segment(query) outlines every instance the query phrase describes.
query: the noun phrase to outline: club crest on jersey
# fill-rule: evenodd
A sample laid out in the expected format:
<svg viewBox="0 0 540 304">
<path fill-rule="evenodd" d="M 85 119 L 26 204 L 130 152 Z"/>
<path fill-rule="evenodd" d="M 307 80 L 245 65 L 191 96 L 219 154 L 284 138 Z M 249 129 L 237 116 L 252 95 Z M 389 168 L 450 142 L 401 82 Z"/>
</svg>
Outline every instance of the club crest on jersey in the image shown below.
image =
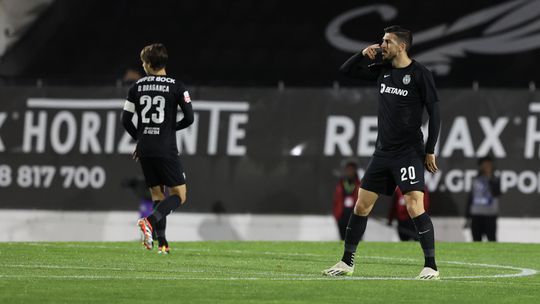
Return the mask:
<svg viewBox="0 0 540 304">
<path fill-rule="evenodd" d="M 411 79 L 410 75 L 408 74 L 407 74 L 403 77 L 402 81 L 404 85 L 408 85 L 410 83 Z"/>
<path fill-rule="evenodd" d="M 191 99 L 188 91 L 184 91 L 183 96 L 184 94 L 184 100 L 186 103 L 190 103 L 191 101 Z"/>
</svg>

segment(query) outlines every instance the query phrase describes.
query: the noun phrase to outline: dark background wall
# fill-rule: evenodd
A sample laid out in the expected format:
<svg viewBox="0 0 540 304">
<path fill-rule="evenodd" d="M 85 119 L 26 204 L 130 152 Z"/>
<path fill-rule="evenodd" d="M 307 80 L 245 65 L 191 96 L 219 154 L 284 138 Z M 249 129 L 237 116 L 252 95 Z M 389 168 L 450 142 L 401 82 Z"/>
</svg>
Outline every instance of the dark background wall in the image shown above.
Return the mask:
<svg viewBox="0 0 540 304">
<path fill-rule="evenodd" d="M 487 154 L 495 155 L 505 191 L 501 213 L 508 216 L 539 216 L 538 135 L 538 95 L 540 43 L 540 1 L 526 0 L 475 1 L 471 3 L 426 1 L 348 1 L 328 2 L 268 0 L 259 1 L 86 0 L 82 1 L 56 0 L 49 7 L 0 60 L 0 207 L 81 210 L 135 209 L 136 196 L 121 185 L 127 179 L 141 174 L 129 156 L 133 148 L 119 125 L 119 116 L 126 90 L 121 81 L 127 69 L 141 70 L 138 55 L 144 45 L 158 41 L 166 44 L 170 54 L 168 74 L 188 83 L 197 112 L 196 126 L 179 134 L 190 190 L 189 211 L 208 211 L 220 199 L 228 212 L 281 213 L 329 213 L 332 190 L 344 160 L 354 157 L 364 168 L 369 158 L 375 133 L 376 91 L 370 84 L 344 79 L 336 71 L 347 58 L 367 45 L 381 41 L 383 27 L 399 23 L 415 33 L 411 55 L 433 71 L 442 101 L 443 119 L 439 156 L 441 174 L 427 177 L 434 202 L 432 212 L 438 215 L 462 215 L 470 181 L 476 170 L 476 159 Z M 374 213 L 383 215 L 386 201 Z M 347 135 L 345 142 L 331 144 L 343 135 Z M 456 89 L 471 86 L 480 90 Z"/>
<path fill-rule="evenodd" d="M 122 77 L 127 68 L 140 68 L 139 51 L 144 45 L 158 41 L 166 44 L 170 52 L 169 73 L 192 85 L 232 85 L 236 86 L 257 85 L 274 85 L 279 81 L 284 81 L 286 85 L 315 86 L 329 86 L 336 80 L 349 85 L 362 85 L 347 81 L 338 75 L 337 68 L 354 52 L 359 51 L 368 44 L 381 41 L 384 26 L 400 24 L 411 29 L 415 36 L 412 55 L 435 71 L 437 84 L 441 87 L 470 87 L 473 81 L 478 81 L 481 86 L 526 88 L 530 81 L 540 81 L 539 69 L 530 67 L 537 65 L 540 54 L 540 41 L 538 20 L 540 13 L 539 1 L 508 0 L 496 1 L 485 0 L 471 1 L 465 5 L 459 1 L 323 1 L 239 0 L 235 1 L 203 0 L 196 1 L 142 0 L 86 0 L 82 1 L 56 0 L 18 43 L 8 51 L 0 63 L 0 73 L 8 83 L 17 79 L 42 78 L 47 83 L 108 84 Z"/>
<path fill-rule="evenodd" d="M 355 159 L 363 169 L 367 164 L 376 129 L 369 123 L 376 119 L 377 93 L 375 89 L 272 89 L 196 87 L 191 90 L 197 116 L 195 125 L 186 131 L 177 133 L 181 138 L 182 159 L 188 179 L 189 201 L 185 211 L 209 212 L 216 201 L 221 200 L 227 212 L 324 214 L 330 212 L 332 192 L 343 159 Z M 138 165 L 129 158 L 133 149 L 118 120 L 126 88 L 109 87 L 61 88 L 0 87 L 2 99 L 0 114 L 0 208 L 26 208 L 80 210 L 128 210 L 137 208 L 137 199 L 131 191 L 121 186 L 124 180 L 141 174 Z M 538 169 L 540 145 L 540 126 L 538 122 L 539 94 L 521 90 L 483 90 L 479 91 L 442 89 L 440 93 L 443 122 L 438 151 L 440 172 L 436 175 L 427 174 L 429 188 L 432 193 L 432 213 L 436 215 L 463 215 L 470 180 L 476 171 L 476 159 L 487 154 L 494 155 L 506 192 L 502 199 L 502 214 L 506 216 L 540 216 L 540 173 Z M 348 131 L 353 133 L 338 147 L 330 142 Z M 386 200 L 374 212 L 380 215 L 385 214 Z M 330 121 L 339 127 L 331 128 Z M 54 175 L 46 181 L 52 170 Z"/>
</svg>

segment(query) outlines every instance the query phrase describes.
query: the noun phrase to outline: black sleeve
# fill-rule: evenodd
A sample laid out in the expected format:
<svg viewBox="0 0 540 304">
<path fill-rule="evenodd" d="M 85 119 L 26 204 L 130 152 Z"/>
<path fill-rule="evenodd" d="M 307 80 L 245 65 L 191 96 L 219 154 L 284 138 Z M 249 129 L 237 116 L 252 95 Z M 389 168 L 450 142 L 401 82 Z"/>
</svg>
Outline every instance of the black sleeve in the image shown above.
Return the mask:
<svg viewBox="0 0 540 304">
<path fill-rule="evenodd" d="M 425 152 L 428 154 L 434 154 L 435 146 L 438 139 L 441 121 L 440 118 L 440 112 L 438 102 L 433 102 L 435 103 L 430 103 L 426 104 L 427 112 L 429 116 L 428 131 L 428 137 L 426 143 Z"/>
<path fill-rule="evenodd" d="M 182 87 L 179 91 L 179 94 L 178 103 L 182 111 L 184 116 L 181 120 L 177 122 L 176 126 L 176 130 L 181 130 L 186 128 L 190 126 L 194 121 L 194 114 L 189 93 L 189 92 Z"/>
<path fill-rule="evenodd" d="M 377 80 L 380 73 L 380 70 L 377 65 L 372 62 L 368 57 L 363 56 L 361 52 L 359 52 L 351 57 L 340 67 L 339 71 L 348 77 L 373 81 Z"/>
<path fill-rule="evenodd" d="M 433 77 L 430 71 L 424 68 L 425 69 L 421 69 L 417 80 L 419 92 L 423 103 L 425 104 L 427 112 L 429 116 L 428 137 L 426 144 L 426 148 L 425 152 L 433 155 L 439 134 L 441 120 L 440 117 L 440 113 L 438 104 L 439 100 Z"/>
<path fill-rule="evenodd" d="M 494 177 L 490 179 L 489 184 L 491 192 L 491 194 L 495 197 L 497 197 L 501 195 L 502 193 L 500 185 L 500 179 Z"/>
<path fill-rule="evenodd" d="M 126 100 L 127 100 L 123 110 L 121 119 L 123 125 L 125 129 L 131 137 L 135 140 L 137 140 L 137 129 L 132 121 L 135 111 L 135 104 L 136 98 L 135 93 L 135 89 L 136 83 L 129 90 Z"/>
<path fill-rule="evenodd" d="M 129 88 L 128 93 L 126 99 L 131 102 L 134 103 L 135 103 L 137 98 L 136 97 L 136 86 L 137 84 L 135 83 Z"/>
<path fill-rule="evenodd" d="M 423 67 L 417 75 L 417 81 L 419 93 L 423 103 L 426 104 L 438 102 L 439 100 L 434 80 L 431 72 Z"/>
<path fill-rule="evenodd" d="M 124 110 L 122 113 L 122 123 L 125 129 L 131 137 L 135 140 L 137 140 L 137 130 L 135 126 L 132 121 L 132 119 L 134 115 L 134 113 Z"/>
</svg>

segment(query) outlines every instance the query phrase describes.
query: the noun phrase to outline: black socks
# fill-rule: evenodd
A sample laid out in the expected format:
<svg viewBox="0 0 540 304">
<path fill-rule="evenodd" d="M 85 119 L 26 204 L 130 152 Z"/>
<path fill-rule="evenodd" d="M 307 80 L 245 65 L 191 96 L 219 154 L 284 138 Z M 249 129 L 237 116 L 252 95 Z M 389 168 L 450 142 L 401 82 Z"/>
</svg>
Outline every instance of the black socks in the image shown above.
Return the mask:
<svg viewBox="0 0 540 304">
<path fill-rule="evenodd" d="M 158 222 L 157 222 L 154 228 L 154 232 L 155 234 L 154 239 L 158 240 L 159 247 L 165 246 L 168 247 L 168 242 L 167 242 L 165 234 L 167 219 L 168 218 L 164 217 Z M 154 201 L 154 211 L 156 210 L 158 205 L 161 201 Z"/>
<path fill-rule="evenodd" d="M 153 213 L 149 216 L 147 218 L 151 225 L 154 230 L 158 230 L 158 223 L 173 211 L 181 205 L 181 201 L 179 196 L 175 195 L 172 195 L 167 198 L 158 204 Z"/>
<path fill-rule="evenodd" d="M 344 253 L 342 259 L 343 262 L 352 267 L 354 264 L 354 258 L 357 247 L 359 243 L 362 238 L 367 226 L 367 216 L 360 216 L 353 213 L 350 218 L 346 231 L 345 238 L 345 244 Z"/>
<path fill-rule="evenodd" d="M 435 253 L 434 228 L 431 220 L 429 216 L 425 213 L 424 213 L 412 219 L 417 231 L 419 241 L 424 252 L 425 262 L 424 267 L 429 267 L 435 270 L 438 270 L 435 261 Z"/>
<path fill-rule="evenodd" d="M 417 231 L 419 241 L 424 252 L 425 262 L 424 267 L 429 267 L 435 270 L 438 270 L 435 261 L 435 251 L 434 230 L 432 222 L 429 216 L 425 213 L 424 213 L 412 219 Z M 349 220 L 345 236 L 345 247 L 343 256 L 341 260 L 348 265 L 352 267 L 354 264 L 355 253 L 359 243 L 362 238 L 367 226 L 367 216 L 361 216 L 354 214 L 352 214 Z"/>
</svg>

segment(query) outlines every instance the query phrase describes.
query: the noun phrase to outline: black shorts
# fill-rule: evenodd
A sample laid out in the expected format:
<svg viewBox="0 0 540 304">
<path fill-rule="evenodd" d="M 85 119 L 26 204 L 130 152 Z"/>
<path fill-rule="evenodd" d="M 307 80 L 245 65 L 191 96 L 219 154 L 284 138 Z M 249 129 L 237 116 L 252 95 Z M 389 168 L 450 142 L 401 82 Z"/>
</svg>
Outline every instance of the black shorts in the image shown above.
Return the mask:
<svg viewBox="0 0 540 304">
<path fill-rule="evenodd" d="M 178 157 L 172 158 L 150 157 L 139 159 L 145 180 L 148 187 L 153 187 L 161 185 L 172 187 L 185 184 L 185 174 L 181 163 Z"/>
<path fill-rule="evenodd" d="M 390 158 L 378 156 L 373 156 L 369 163 L 362 179 L 361 188 L 379 194 L 392 195 L 394 192 L 397 185 L 403 194 L 412 191 L 424 191 L 425 184 L 424 179 L 424 160 L 415 152 L 413 151 L 398 158 Z"/>
</svg>

